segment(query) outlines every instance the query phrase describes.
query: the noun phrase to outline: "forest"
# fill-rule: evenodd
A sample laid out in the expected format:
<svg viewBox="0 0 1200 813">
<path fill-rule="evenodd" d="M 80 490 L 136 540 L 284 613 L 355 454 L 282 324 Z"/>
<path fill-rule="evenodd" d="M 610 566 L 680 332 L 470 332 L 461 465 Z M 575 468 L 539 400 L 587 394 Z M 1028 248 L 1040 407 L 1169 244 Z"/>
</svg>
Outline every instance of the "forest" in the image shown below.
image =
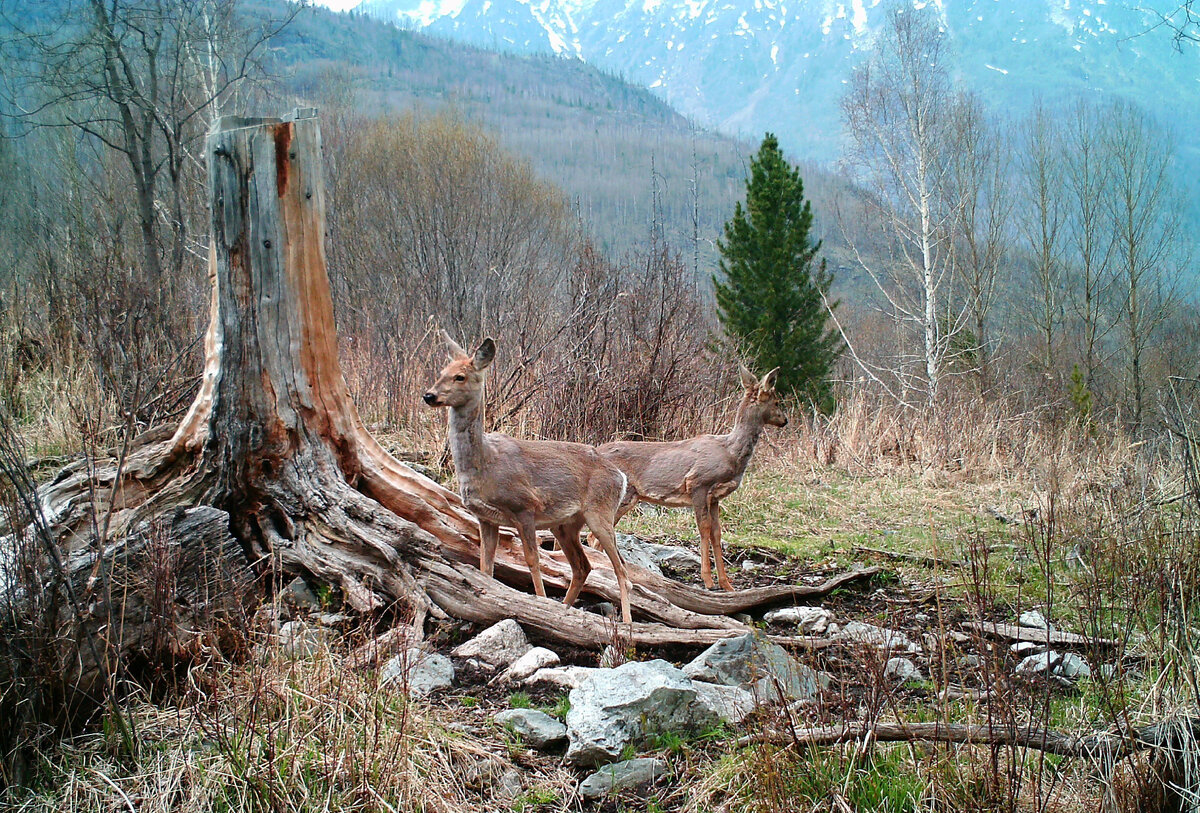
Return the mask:
<svg viewBox="0 0 1200 813">
<path fill-rule="evenodd" d="M 706 590 L 696 548 L 714 535 L 691 509 L 637 505 L 615 528 L 630 573 L 632 625 L 609 618 L 626 586 L 603 553 L 584 551 L 587 585 L 574 609 L 558 603 L 578 565 L 566 544 L 539 552 L 550 598 L 534 595 L 530 561 L 505 529 L 494 580 L 478 570 L 479 528 L 461 499 L 445 417 L 424 398 L 447 363 L 443 330 L 470 354 L 494 338 L 482 410 L 484 429 L 524 439 L 586 443 L 684 440 L 733 427 L 740 399 L 772 395 L 766 368 L 739 373 L 747 348 L 722 328 L 713 287 L 725 224 L 744 195 L 753 144 L 699 129 L 648 93 L 575 61 L 491 53 L 414 34 L 361 15 L 267 0 L 0 0 L 0 535 L 0 800 L 18 810 L 963 810 L 1190 810 L 1196 803 L 1200 514 L 1200 312 L 1196 212 L 1175 162 L 1177 135 L 1126 100 L 1097 98 L 997 112 L 948 70 L 949 41 L 931 14 L 897 8 L 839 99 L 846 149 L 837 166 L 796 161 L 831 281 L 825 314 L 841 345 L 826 404 L 786 397 L 717 520 L 734 590 Z M 700 662 L 736 634 L 782 655 L 735 681 L 749 706 L 680 722 L 659 695 L 627 741 L 593 765 L 581 717 L 611 672 L 661 668 L 697 704 Z M 503 619 L 519 622 L 520 649 L 555 656 L 522 677 L 470 645 Z M 589 794 L 603 764 L 653 763 L 647 776 Z M 513 720 L 529 709 L 570 730 L 548 747 Z M 418 689 L 436 658 L 450 666 L 451 682 Z M 1179 59 L 1195 58 L 1195 39 L 1182 27 Z"/>
</svg>

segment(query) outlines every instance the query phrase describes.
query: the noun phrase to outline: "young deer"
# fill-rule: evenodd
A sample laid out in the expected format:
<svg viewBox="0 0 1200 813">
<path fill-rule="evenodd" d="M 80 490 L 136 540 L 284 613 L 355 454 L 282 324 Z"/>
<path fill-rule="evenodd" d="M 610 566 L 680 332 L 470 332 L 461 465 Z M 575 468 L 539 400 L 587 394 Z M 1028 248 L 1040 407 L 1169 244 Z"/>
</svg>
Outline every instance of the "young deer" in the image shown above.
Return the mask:
<svg viewBox="0 0 1200 813">
<path fill-rule="evenodd" d="M 632 494 L 620 508 L 618 520 L 640 500 L 666 506 L 692 506 L 695 512 L 700 536 L 701 574 L 706 587 L 713 587 L 709 550 L 715 560 L 719 585 L 725 590 L 733 590 L 726 572 L 722 551 L 719 501 L 738 488 L 764 425 L 785 426 L 788 420 L 779 405 L 774 387 L 778 368 L 766 374 L 760 382 L 743 365 L 739 369 L 745 391 L 731 431 L 723 435 L 704 435 L 679 442 L 612 442 L 599 447 L 599 453 L 618 466 L 628 477 Z"/>
<path fill-rule="evenodd" d="M 619 586 L 623 621 L 631 622 L 627 569 L 617 549 L 614 529 L 618 508 L 626 497 L 628 478 L 593 447 L 577 443 L 523 440 L 483 431 L 484 389 L 485 371 L 496 355 L 493 339 L 485 338 L 472 357 L 443 332 L 452 359 L 423 398 L 430 407 L 449 407 L 449 441 L 463 501 L 479 522 L 481 545 L 480 569 L 492 576 L 500 525 L 517 528 L 537 596 L 546 596 L 540 569 L 536 529 L 550 528 L 572 568 L 572 577 L 563 603 L 572 606 L 582 590 L 591 567 L 580 541 L 580 530 L 586 524 L 611 561 Z"/>
</svg>

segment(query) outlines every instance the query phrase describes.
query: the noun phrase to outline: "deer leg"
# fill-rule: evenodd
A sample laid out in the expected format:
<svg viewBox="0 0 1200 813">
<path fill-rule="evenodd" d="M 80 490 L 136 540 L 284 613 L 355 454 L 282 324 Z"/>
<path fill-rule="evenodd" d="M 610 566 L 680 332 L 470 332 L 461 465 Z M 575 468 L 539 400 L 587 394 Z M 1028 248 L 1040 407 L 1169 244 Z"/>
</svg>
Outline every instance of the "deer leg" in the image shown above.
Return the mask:
<svg viewBox="0 0 1200 813">
<path fill-rule="evenodd" d="M 719 502 L 711 499 L 709 507 L 712 551 L 716 567 L 718 584 L 724 591 L 732 591 L 733 587 L 727 575 L 722 546 Z"/>
<path fill-rule="evenodd" d="M 624 562 L 617 548 L 612 519 L 585 514 L 585 519 L 590 530 L 608 556 L 617 579 L 620 593 L 622 618 L 624 623 L 628 624 L 632 623 L 629 601 L 629 587 L 627 570 Z"/>
<path fill-rule="evenodd" d="M 523 548 L 524 556 L 533 584 L 535 594 L 542 597 L 546 596 L 545 590 L 540 571 L 540 553 L 535 526 L 532 514 L 517 515 L 517 524 Z"/>
<path fill-rule="evenodd" d="M 714 587 L 710 557 L 711 539 L 711 517 L 708 507 L 708 492 L 698 489 L 692 493 L 693 505 L 696 516 L 700 540 L 701 574 L 704 585 L 710 589 Z"/>
<path fill-rule="evenodd" d="M 480 570 L 489 576 L 494 576 L 494 565 L 499 535 L 499 526 L 479 518 L 478 522 L 480 533 Z"/>
<path fill-rule="evenodd" d="M 572 570 L 572 577 L 563 603 L 567 606 L 572 606 L 578 598 L 584 586 L 591 567 L 580 541 L 580 530 L 583 524 L 577 522 L 556 527 L 553 532 Z"/>
</svg>

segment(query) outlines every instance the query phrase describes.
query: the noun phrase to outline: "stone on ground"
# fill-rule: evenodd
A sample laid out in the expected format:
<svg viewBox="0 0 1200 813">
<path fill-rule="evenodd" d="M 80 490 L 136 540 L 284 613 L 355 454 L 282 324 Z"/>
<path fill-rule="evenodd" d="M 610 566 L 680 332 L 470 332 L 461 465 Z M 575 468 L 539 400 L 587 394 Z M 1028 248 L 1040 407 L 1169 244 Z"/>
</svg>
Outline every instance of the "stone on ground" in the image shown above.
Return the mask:
<svg viewBox="0 0 1200 813">
<path fill-rule="evenodd" d="M 501 676 L 501 680 L 515 682 L 524 680 L 542 668 L 557 666 L 560 662 L 559 656 L 551 650 L 541 647 L 534 647 L 515 660 Z"/>
<path fill-rule="evenodd" d="M 852 621 L 842 627 L 838 637 L 857 644 L 874 647 L 886 652 L 901 652 L 911 654 L 919 654 L 923 651 L 920 646 L 907 637 L 902 631 L 880 627 L 860 621 Z"/>
<path fill-rule="evenodd" d="M 651 543 L 644 543 L 647 551 L 658 565 L 676 568 L 687 567 L 700 567 L 701 561 L 698 552 L 685 546 Z"/>
<path fill-rule="evenodd" d="M 472 639 L 455 648 L 451 654 L 464 659 L 474 658 L 495 668 L 507 667 L 532 648 L 523 630 L 515 620 L 507 619 L 488 628 Z"/>
<path fill-rule="evenodd" d="M 820 635 L 826 632 L 835 615 L 830 611 L 821 607 L 796 606 L 794 607 L 785 607 L 770 611 L 764 615 L 763 620 L 768 623 L 795 624 L 799 634 L 808 635 Z"/>
<path fill-rule="evenodd" d="M 315 611 L 321 609 L 321 604 L 317 595 L 302 578 L 298 577 L 289 582 L 280 592 L 279 597 L 282 603 L 298 608 Z"/>
<path fill-rule="evenodd" d="M 924 675 L 915 663 L 911 659 L 900 657 L 891 657 L 885 665 L 884 675 L 899 682 L 916 681 L 924 681 Z"/>
<path fill-rule="evenodd" d="M 567 689 L 574 689 L 590 676 L 595 673 L 606 670 L 596 668 L 571 665 L 556 667 L 550 667 L 539 669 L 522 682 L 526 685 L 533 685 L 546 683 Z"/>
<path fill-rule="evenodd" d="M 1015 674 L 1028 677 L 1040 675 L 1048 670 L 1052 670 L 1059 665 L 1062 655 L 1052 650 L 1027 656 L 1015 667 Z"/>
<path fill-rule="evenodd" d="M 567 717 L 569 744 L 566 756 L 567 763 L 578 765 L 599 765 L 617 760 L 627 745 L 642 740 L 648 733 L 692 730 L 715 724 L 718 716 L 697 701 L 697 691 L 685 674 L 665 660 L 630 662 L 614 669 L 595 670 L 570 692 L 570 708 Z"/>
<path fill-rule="evenodd" d="M 567 726 L 545 713 L 534 709 L 511 709 L 497 713 L 492 719 L 520 736 L 522 740 L 537 749 L 544 749 L 565 743 L 567 736 Z"/>
<path fill-rule="evenodd" d="M 453 684 L 455 673 L 453 664 L 449 658 L 437 653 L 427 653 L 417 648 L 412 648 L 394 656 L 383 665 L 380 672 L 380 682 L 385 685 L 399 685 L 412 697 L 424 697 L 438 690 L 448 688 Z"/>
<path fill-rule="evenodd" d="M 1090 678 L 1092 673 L 1090 665 L 1080 656 L 1073 653 L 1068 653 L 1063 655 L 1062 659 L 1055 669 L 1055 674 L 1068 679 L 1073 680 Z"/>
<path fill-rule="evenodd" d="M 1050 631 L 1054 630 L 1053 627 L 1040 611 L 1034 610 L 1029 610 L 1021 614 L 1018 619 L 1018 626 L 1034 628 Z"/>
<path fill-rule="evenodd" d="M 783 648 L 754 632 L 739 637 L 722 639 L 711 646 L 683 668 L 684 674 L 695 680 L 730 686 L 737 686 L 751 693 L 756 700 L 762 703 L 811 699 L 818 693 L 817 674 L 810 668 L 797 663 Z"/>
<path fill-rule="evenodd" d="M 621 791 L 652 783 L 666 773 L 667 767 L 663 760 L 648 758 L 638 758 L 608 765 L 585 778 L 580 786 L 580 795 L 587 799 L 597 799 Z"/>
<path fill-rule="evenodd" d="M 617 548 L 626 563 L 635 565 L 659 575 L 663 575 L 658 563 L 647 547 L 647 543 L 635 536 L 621 533 L 616 533 Z"/>
<path fill-rule="evenodd" d="M 756 707 L 756 701 L 751 693 L 739 687 L 696 681 L 691 683 L 696 690 L 698 702 L 707 708 L 721 720 L 733 724 L 741 723 Z"/>
<path fill-rule="evenodd" d="M 284 623 L 280 626 L 277 640 L 285 656 L 296 659 L 302 659 L 312 657 L 324 647 L 328 639 L 328 631 L 299 620 Z"/>
</svg>

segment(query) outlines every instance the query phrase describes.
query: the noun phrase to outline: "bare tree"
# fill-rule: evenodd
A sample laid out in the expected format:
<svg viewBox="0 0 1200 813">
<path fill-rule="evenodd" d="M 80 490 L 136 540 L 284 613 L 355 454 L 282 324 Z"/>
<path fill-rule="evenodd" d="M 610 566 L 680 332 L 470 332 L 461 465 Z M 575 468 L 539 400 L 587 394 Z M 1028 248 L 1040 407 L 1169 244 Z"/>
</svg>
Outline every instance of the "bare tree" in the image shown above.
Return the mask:
<svg viewBox="0 0 1200 813">
<path fill-rule="evenodd" d="M 1018 149 L 1018 174 L 1021 198 L 1017 220 L 1031 264 L 1028 295 L 1022 298 L 1023 309 L 1038 334 L 1036 362 L 1043 376 L 1052 377 L 1056 360 L 1055 352 L 1065 316 L 1065 284 L 1063 264 L 1065 210 L 1062 191 L 1063 149 L 1061 132 L 1050 111 L 1043 104 L 1037 104 L 1021 128 L 1021 142 Z"/>
<path fill-rule="evenodd" d="M 961 98 L 955 108 L 954 131 L 954 148 L 951 152 L 951 193 L 955 201 L 954 258 L 974 335 L 972 343 L 977 355 L 975 362 L 981 393 L 991 385 L 991 358 L 996 346 L 990 328 L 991 311 L 996 302 L 1009 237 L 1007 226 L 1012 208 L 1010 173 L 1010 144 L 994 123 L 989 120 L 979 99 L 969 95 Z"/>
<path fill-rule="evenodd" d="M 183 269 L 188 233 L 185 200 L 188 184 L 199 190 L 201 168 L 195 158 L 196 147 L 223 100 L 231 97 L 239 84 L 258 69 L 255 56 L 265 42 L 292 17 L 250 28 L 238 17 L 236 0 L 46 0 L 34 3 L 8 4 L 0 10 L 9 33 L 0 42 L 0 55 L 6 62 L 3 86 L 6 114 L 26 127 L 65 127 L 75 129 L 124 158 L 136 202 L 145 284 L 162 305 L 163 290 Z M 169 239 L 160 239 L 165 226 Z"/>
<path fill-rule="evenodd" d="M 895 394 L 908 404 L 908 392 L 923 391 L 925 403 L 936 404 L 953 338 L 964 327 L 964 309 L 952 306 L 948 291 L 951 280 L 951 240 L 957 213 L 946 195 L 949 167 L 948 151 L 953 141 L 953 99 L 947 66 L 947 44 L 932 10 L 893 9 L 871 60 L 854 71 L 842 108 L 851 134 L 846 163 L 873 191 L 873 214 L 886 224 L 900 259 L 893 267 L 879 268 L 866 261 L 861 252 L 855 253 L 886 299 L 893 318 L 918 332 L 920 371 L 902 358 L 895 371 L 901 390 Z"/>
<path fill-rule="evenodd" d="M 1144 417 L 1146 384 L 1142 364 L 1155 330 L 1165 322 L 1175 298 L 1174 282 L 1182 262 L 1180 252 L 1183 235 L 1171 172 L 1173 145 L 1169 137 L 1135 106 L 1119 101 L 1108 110 L 1105 140 L 1112 164 L 1111 190 L 1107 198 L 1115 242 L 1114 259 L 1122 305 L 1121 311 L 1131 413 L 1134 427 L 1141 427 Z"/>
<path fill-rule="evenodd" d="M 1112 263 L 1115 233 L 1109 219 L 1107 199 L 1113 168 L 1102 133 L 1106 117 L 1091 104 L 1079 100 L 1071 109 L 1065 128 L 1063 175 L 1067 207 L 1066 238 L 1069 252 L 1068 269 L 1071 306 L 1078 323 L 1079 353 L 1083 361 L 1084 381 L 1088 391 L 1094 391 L 1101 346 L 1114 321 L 1109 317 L 1113 272 Z"/>
</svg>

